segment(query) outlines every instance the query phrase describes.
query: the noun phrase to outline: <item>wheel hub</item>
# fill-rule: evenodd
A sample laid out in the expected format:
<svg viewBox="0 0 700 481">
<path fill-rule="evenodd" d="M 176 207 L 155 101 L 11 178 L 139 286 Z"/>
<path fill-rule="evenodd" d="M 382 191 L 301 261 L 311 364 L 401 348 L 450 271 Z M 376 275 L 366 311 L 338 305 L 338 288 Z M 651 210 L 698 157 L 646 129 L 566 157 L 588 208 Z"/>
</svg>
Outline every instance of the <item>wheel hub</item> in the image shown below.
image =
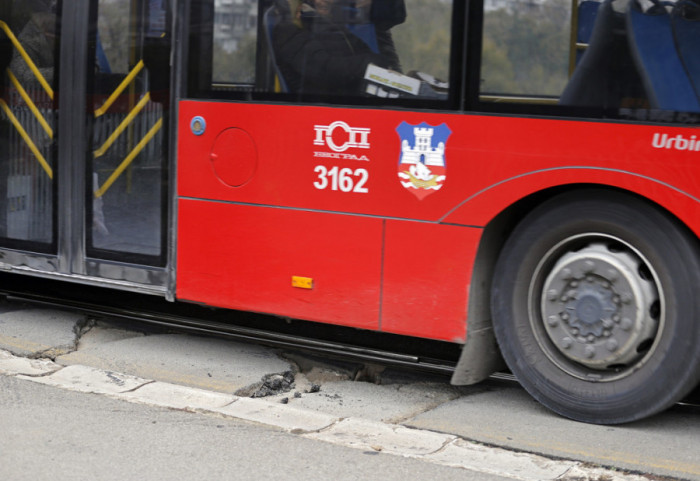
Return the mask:
<svg viewBox="0 0 700 481">
<path fill-rule="evenodd" d="M 654 318 L 653 304 L 658 302 L 658 294 L 653 282 L 641 274 L 641 260 L 632 253 L 625 250 L 613 250 L 603 243 L 595 243 L 577 251 L 565 253 L 554 265 L 544 284 L 541 305 L 545 330 L 558 351 L 567 358 L 590 368 L 599 370 L 628 365 L 643 355 L 645 342 L 653 338 L 658 328 L 658 319 Z"/>
<path fill-rule="evenodd" d="M 573 297 L 571 301 L 565 304 L 565 311 L 568 315 L 569 325 L 573 328 L 579 329 L 580 335 L 585 336 L 593 335 L 600 338 L 605 333 L 610 334 L 609 331 L 605 331 L 604 327 L 609 327 L 611 316 L 617 311 L 617 307 L 612 300 L 612 292 L 594 284 L 586 282 L 582 288 L 573 292 Z"/>
</svg>

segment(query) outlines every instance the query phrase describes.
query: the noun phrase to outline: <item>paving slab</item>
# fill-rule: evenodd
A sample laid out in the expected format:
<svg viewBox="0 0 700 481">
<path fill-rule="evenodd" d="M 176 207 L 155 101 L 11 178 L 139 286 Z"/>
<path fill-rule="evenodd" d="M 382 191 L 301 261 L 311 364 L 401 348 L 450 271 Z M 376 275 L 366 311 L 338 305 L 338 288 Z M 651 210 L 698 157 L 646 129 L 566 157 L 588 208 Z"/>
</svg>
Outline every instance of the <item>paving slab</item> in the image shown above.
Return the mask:
<svg viewBox="0 0 700 481">
<path fill-rule="evenodd" d="M 63 366 L 57 364 L 47 359 L 32 359 L 16 356 L 7 351 L 0 350 L 0 374 L 11 375 L 42 376 L 60 370 Z"/>
<path fill-rule="evenodd" d="M 366 382 L 342 381 L 322 383 L 318 392 L 305 393 L 309 388 L 309 383 L 304 381 L 304 376 L 297 376 L 295 391 L 280 396 L 287 397 L 290 405 L 320 411 L 342 417 L 361 417 L 367 419 L 391 423 L 395 423 L 408 419 L 460 396 L 460 389 L 445 384 L 433 383 L 378 385 Z M 300 397 L 293 396 L 294 392 L 300 392 Z"/>
<path fill-rule="evenodd" d="M 524 481 L 544 481 L 560 479 L 579 464 L 573 461 L 554 460 L 539 456 L 482 445 L 460 439 L 456 439 L 440 451 L 428 455 L 425 459 L 429 461 L 455 467 L 461 467 L 502 476 L 514 477 Z"/>
<path fill-rule="evenodd" d="M 234 393 L 261 381 L 265 374 L 284 372 L 292 368 L 289 362 L 280 358 L 276 350 L 251 344 L 235 343 L 227 340 L 207 338 L 177 334 L 155 334 L 145 336 L 131 337 L 114 341 L 94 344 L 56 359 L 62 365 L 84 364 L 102 369 L 129 373 L 134 375 L 159 381 L 227 393 Z"/>
<path fill-rule="evenodd" d="M 639 472 L 689 479 L 700 480 L 700 418 L 683 416 L 678 407 L 646 420 L 620 426 L 603 426 L 580 423 L 560 417 L 550 412 L 528 396 L 521 388 L 505 386 L 493 391 L 483 390 L 443 404 L 404 423 L 409 426 L 454 434 L 467 439 L 517 450 L 607 465 Z M 695 445 L 698 449 L 687 449 Z"/>
<path fill-rule="evenodd" d="M 121 373 L 101 370 L 91 367 L 79 365 L 66 367 L 47 376 L 39 377 L 32 377 L 21 375 L 16 377 L 39 383 L 81 392 L 103 394 L 117 394 L 131 391 L 153 381 L 141 378 Z"/>
<path fill-rule="evenodd" d="M 86 330 L 80 338 L 77 347 L 78 350 L 83 349 L 87 349 L 107 343 L 138 337 L 142 337 L 146 335 L 145 333 L 129 330 L 119 327 L 115 327 L 111 324 L 100 321 L 95 321 L 90 328 Z"/>
<path fill-rule="evenodd" d="M 455 440 L 455 436 L 423 430 L 410 429 L 399 425 L 389 424 L 358 418 L 347 418 L 322 431 L 305 435 L 305 437 L 367 450 L 407 456 L 422 456 L 438 452 L 449 443 Z"/>
<path fill-rule="evenodd" d="M 85 315 L 77 313 L 51 309 L 24 309 L 0 313 L 0 348 L 8 351 L 16 355 L 30 357 L 54 357 L 75 349 L 77 337 L 76 327 L 87 320 Z"/>
<path fill-rule="evenodd" d="M 297 434 L 322 430 L 338 422 L 339 418 L 323 413 L 301 409 L 282 404 L 269 402 L 260 399 L 240 398 L 233 403 L 221 408 L 210 410 L 218 413 L 283 429 Z"/>
<path fill-rule="evenodd" d="M 196 388 L 161 382 L 154 382 L 142 386 L 135 390 L 119 394 L 117 397 L 121 399 L 175 409 L 192 410 L 209 410 L 223 407 L 239 399 L 234 395 L 204 390 Z"/>
</svg>

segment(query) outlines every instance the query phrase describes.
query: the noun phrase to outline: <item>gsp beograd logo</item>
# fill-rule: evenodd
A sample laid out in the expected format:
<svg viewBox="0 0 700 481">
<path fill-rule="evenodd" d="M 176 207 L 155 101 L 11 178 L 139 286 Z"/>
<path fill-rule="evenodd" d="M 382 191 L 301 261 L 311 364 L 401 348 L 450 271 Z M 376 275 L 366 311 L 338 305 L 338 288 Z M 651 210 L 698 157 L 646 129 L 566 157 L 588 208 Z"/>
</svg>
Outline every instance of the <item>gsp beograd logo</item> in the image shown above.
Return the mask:
<svg viewBox="0 0 700 481">
<path fill-rule="evenodd" d="M 402 185 L 420 200 L 437 191 L 443 186 L 446 178 L 445 149 L 447 141 L 452 132 L 445 123 L 438 126 L 432 126 L 424 122 L 414 125 L 403 122 L 396 129 L 401 141 L 401 154 L 398 169 L 398 176 Z"/>
<path fill-rule="evenodd" d="M 366 128 L 351 127 L 347 123 L 340 121 L 336 121 L 328 125 L 314 125 L 315 134 L 314 145 L 322 146 L 326 146 L 335 152 L 343 152 L 350 148 L 370 149 L 368 137 L 372 129 Z M 343 142 L 338 141 L 336 132 L 340 132 L 340 136 Z"/>
</svg>

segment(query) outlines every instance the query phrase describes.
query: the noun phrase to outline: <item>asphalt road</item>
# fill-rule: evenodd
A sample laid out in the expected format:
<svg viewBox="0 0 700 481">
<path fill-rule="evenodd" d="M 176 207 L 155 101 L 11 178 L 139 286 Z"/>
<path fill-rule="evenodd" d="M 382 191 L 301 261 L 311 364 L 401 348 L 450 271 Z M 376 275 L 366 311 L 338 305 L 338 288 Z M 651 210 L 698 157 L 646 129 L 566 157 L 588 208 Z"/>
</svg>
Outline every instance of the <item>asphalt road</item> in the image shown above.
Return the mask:
<svg viewBox="0 0 700 481">
<path fill-rule="evenodd" d="M 500 481 L 506 478 L 433 464 L 371 451 L 365 451 L 304 438 L 248 422 L 119 401 L 105 396 L 83 394 L 0 375 L 0 478 L 14 481 L 55 479 L 121 481 L 142 479 L 151 481 L 172 480 L 252 479 L 257 480 L 370 480 L 403 481 L 417 479 Z"/>
<path fill-rule="evenodd" d="M 35 382 L 49 382 L 74 368 L 89 366 L 105 373 L 125 373 L 146 380 L 190 387 L 245 399 L 254 394 L 272 394 L 261 399 L 268 406 L 287 406 L 304 412 L 334 418 L 342 430 L 353 426 L 345 420 L 362 420 L 372 429 L 382 430 L 387 426 L 412 428 L 412 433 L 443 433 L 458 443 L 464 440 L 509 449 L 513 460 L 520 452 L 545 455 L 530 465 L 560 459 L 593 464 L 625 471 L 678 479 L 700 480 L 700 414 L 697 410 L 679 407 L 647 420 L 628 425 L 611 427 L 587 425 L 560 418 L 543 408 L 513 383 L 487 382 L 475 386 L 458 388 L 449 385 L 445 378 L 328 361 L 253 345 L 216 339 L 164 333 L 145 333 L 100 321 L 96 323 L 74 313 L 6 305 L 0 316 L 0 348 L 16 356 L 54 359 L 56 374 L 36 374 Z M 482 473 L 494 466 L 497 474 L 530 479 L 610 479 L 607 473 L 598 478 L 581 476 L 575 478 L 571 471 L 561 475 L 525 474 L 508 465 L 498 453 L 484 453 L 485 459 L 493 454 L 493 461 L 476 470 Z M 300 443 L 321 439 L 327 442 L 342 441 L 352 446 L 346 432 L 334 432 L 335 423 L 325 438 L 319 433 L 306 434 L 298 439 Z M 81 409 L 53 417 L 69 420 L 83 418 Z M 286 387 L 281 376 L 286 371 L 292 376 L 292 384 Z M 77 394 L 88 398 L 87 405 L 94 401 L 95 395 Z M 386 451 L 365 448 L 366 452 L 380 452 L 383 459 Z M 0 444 L 0 457 L 6 454 L 6 446 Z M 264 393 L 264 379 L 272 389 Z M 375 382 L 356 382 L 355 377 Z M 238 401 L 232 404 L 240 407 L 246 404 Z M 69 424 L 62 429 L 70 433 Z M 203 416 L 222 417 L 211 413 Z"/>
</svg>

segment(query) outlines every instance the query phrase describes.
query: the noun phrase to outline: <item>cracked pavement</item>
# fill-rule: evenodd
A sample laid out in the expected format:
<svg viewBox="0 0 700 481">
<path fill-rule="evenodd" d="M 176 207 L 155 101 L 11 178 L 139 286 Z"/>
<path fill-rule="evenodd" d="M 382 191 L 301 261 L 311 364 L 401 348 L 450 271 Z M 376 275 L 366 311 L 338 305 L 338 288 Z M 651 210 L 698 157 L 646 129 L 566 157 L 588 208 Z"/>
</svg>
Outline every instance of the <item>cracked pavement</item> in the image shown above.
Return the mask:
<svg viewBox="0 0 700 481">
<path fill-rule="evenodd" d="M 377 366 L 330 360 L 251 344 L 166 332 L 142 332 L 134 328 L 69 312 L 7 304 L 0 306 L 0 349 L 41 364 L 44 357 L 57 363 L 54 371 L 85 366 L 107 372 L 121 373 L 153 382 L 239 397 L 265 394 L 262 400 L 251 401 L 294 408 L 341 420 L 356 420 L 344 426 L 352 431 L 358 419 L 379 430 L 388 425 L 444 434 L 483 444 L 627 470 L 661 477 L 700 480 L 700 460 L 696 457 L 700 444 L 700 415 L 680 408 L 639 423 L 617 427 L 585 425 L 557 417 L 532 400 L 517 385 L 491 381 L 468 387 L 451 387 L 445 377 L 398 371 Z M 339 436 L 328 436 L 329 443 Z"/>
</svg>

